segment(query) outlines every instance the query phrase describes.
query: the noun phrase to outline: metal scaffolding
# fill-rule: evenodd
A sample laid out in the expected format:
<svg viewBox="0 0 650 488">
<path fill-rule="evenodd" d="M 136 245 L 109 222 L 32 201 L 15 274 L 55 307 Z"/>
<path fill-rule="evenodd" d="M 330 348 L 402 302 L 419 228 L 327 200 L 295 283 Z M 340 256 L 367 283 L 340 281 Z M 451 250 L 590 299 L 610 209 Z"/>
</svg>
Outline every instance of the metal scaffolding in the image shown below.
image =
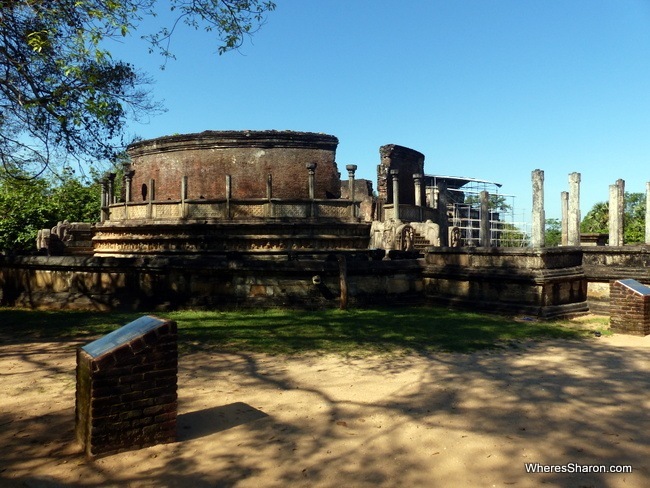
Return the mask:
<svg viewBox="0 0 650 488">
<path fill-rule="evenodd" d="M 486 191 L 489 195 L 489 217 L 490 245 L 497 247 L 525 247 L 529 245 L 530 237 L 530 225 L 525 221 L 523 213 L 517 216 L 514 195 L 504 194 L 499 192 L 502 185 L 498 183 L 474 178 L 449 176 L 429 176 L 427 183 L 437 188 L 440 183 L 445 186 L 449 195 L 447 208 L 450 228 L 457 227 L 460 231 L 461 246 L 478 246 L 481 218 L 481 192 Z"/>
</svg>

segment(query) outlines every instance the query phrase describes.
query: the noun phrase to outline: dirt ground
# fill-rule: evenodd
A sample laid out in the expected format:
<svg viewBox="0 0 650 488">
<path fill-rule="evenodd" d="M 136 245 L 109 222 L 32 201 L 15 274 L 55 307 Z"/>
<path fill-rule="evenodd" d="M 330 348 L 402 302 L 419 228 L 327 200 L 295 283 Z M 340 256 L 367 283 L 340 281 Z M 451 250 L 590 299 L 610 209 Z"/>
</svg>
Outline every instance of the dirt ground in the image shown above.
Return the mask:
<svg viewBox="0 0 650 488">
<path fill-rule="evenodd" d="M 357 487 L 467 487 L 471 486 L 560 487 L 650 487 L 650 338 L 617 335 L 580 341 L 557 341 L 515 344 L 505 349 L 469 354 L 408 355 L 397 357 L 342 358 L 333 356 L 273 357 L 256 354 L 188 354 L 179 359 L 179 442 L 87 461 L 74 440 L 75 350 L 79 343 L 24 342 L 19 337 L 0 345 L 0 486 L 39 487 L 74 486 L 189 486 L 284 487 L 288 486 Z M 562 470 L 583 471 L 593 465 L 632 465 L 633 473 L 526 473 L 525 462 L 559 466 Z"/>
</svg>

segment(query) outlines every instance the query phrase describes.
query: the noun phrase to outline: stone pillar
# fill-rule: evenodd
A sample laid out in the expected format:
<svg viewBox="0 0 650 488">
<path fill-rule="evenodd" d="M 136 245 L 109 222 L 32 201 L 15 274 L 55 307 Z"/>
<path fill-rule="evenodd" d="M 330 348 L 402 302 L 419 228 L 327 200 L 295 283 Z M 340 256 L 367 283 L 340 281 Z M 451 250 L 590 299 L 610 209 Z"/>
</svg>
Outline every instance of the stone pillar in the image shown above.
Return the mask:
<svg viewBox="0 0 650 488">
<path fill-rule="evenodd" d="M 186 201 L 188 197 L 188 176 L 184 175 L 181 179 L 181 214 L 182 218 L 186 218 L 188 213 Z"/>
<path fill-rule="evenodd" d="M 400 219 L 399 210 L 399 170 L 395 169 L 391 169 L 390 172 L 392 180 L 393 192 L 393 197 L 394 217 L 395 221 Z"/>
<path fill-rule="evenodd" d="M 580 173 L 574 172 L 569 175 L 569 188 L 568 211 L 568 246 L 580 246 L 580 222 L 581 218 L 580 211 L 580 185 L 581 177 Z"/>
<path fill-rule="evenodd" d="M 447 189 L 445 183 L 441 182 L 437 184 L 437 195 L 436 202 L 438 213 L 439 234 L 440 238 L 440 245 L 443 247 L 449 247 L 449 221 L 447 213 Z"/>
<path fill-rule="evenodd" d="M 188 177 L 189 176 L 185 175 L 181 177 L 181 201 L 184 202 L 188 197 Z"/>
<path fill-rule="evenodd" d="M 355 190 L 355 172 L 357 169 L 357 165 L 345 165 L 348 172 L 348 186 L 349 198 L 351 202 L 351 216 L 353 219 L 356 218 Z"/>
<path fill-rule="evenodd" d="M 146 217 L 150 220 L 153 216 L 153 202 L 155 199 L 155 181 L 152 177 L 149 181 L 148 198 L 147 212 Z"/>
<path fill-rule="evenodd" d="M 620 179 L 614 184 L 609 186 L 609 246 L 622 246 L 624 243 L 624 188 L 625 184 L 624 180 Z"/>
<path fill-rule="evenodd" d="M 312 200 L 314 199 L 315 191 L 315 183 L 314 185 L 315 177 L 315 172 L 317 165 L 316 163 L 306 163 L 306 167 L 308 171 L 308 183 L 309 199 Z"/>
<path fill-rule="evenodd" d="M 315 205 L 314 201 L 315 195 L 315 171 L 318 163 L 307 163 L 306 167 L 308 171 L 308 184 L 310 204 L 309 215 L 312 219 L 316 217 Z"/>
<path fill-rule="evenodd" d="M 423 177 L 423 175 L 419 173 L 415 173 L 417 174 L 413 174 L 414 184 L 415 198 L 414 200 L 415 206 L 420 207 L 422 206 L 422 189 L 421 185 Z"/>
<path fill-rule="evenodd" d="M 646 182 L 646 204 L 645 225 L 645 244 L 650 246 L 650 182 Z"/>
<path fill-rule="evenodd" d="M 231 183 L 232 183 L 231 175 L 226 175 L 226 217 L 227 219 L 231 219 L 231 205 L 232 187 Z"/>
<path fill-rule="evenodd" d="M 114 193 L 116 174 L 114 173 L 109 173 L 107 177 L 108 179 L 108 205 L 115 203 L 115 197 Z"/>
<path fill-rule="evenodd" d="M 568 246 L 568 205 L 569 195 L 566 191 L 561 193 L 561 210 L 562 214 L 561 227 L 561 246 Z"/>
<path fill-rule="evenodd" d="M 129 170 L 127 165 L 125 165 L 123 181 L 125 202 L 132 202 L 132 181 L 134 173 L 134 170 Z"/>
<path fill-rule="evenodd" d="M 104 177 L 101 181 L 101 204 L 100 221 L 103 222 L 108 219 L 108 208 L 107 210 L 108 202 L 108 193 L 109 195 L 108 186 L 108 179 Z"/>
<path fill-rule="evenodd" d="M 545 221 L 544 198 L 544 170 L 537 169 L 532 172 L 533 199 L 532 208 L 532 229 L 531 244 L 533 248 L 544 247 L 545 245 Z"/>
<path fill-rule="evenodd" d="M 437 203 L 438 195 L 437 188 L 433 186 L 429 186 L 427 189 L 428 195 L 429 207 L 435 209 L 439 208 L 438 207 Z"/>
<path fill-rule="evenodd" d="M 489 198 L 489 192 L 485 191 L 480 191 L 480 207 L 481 213 L 480 218 L 479 239 L 479 243 L 480 247 L 490 247 L 490 221 Z"/>
</svg>

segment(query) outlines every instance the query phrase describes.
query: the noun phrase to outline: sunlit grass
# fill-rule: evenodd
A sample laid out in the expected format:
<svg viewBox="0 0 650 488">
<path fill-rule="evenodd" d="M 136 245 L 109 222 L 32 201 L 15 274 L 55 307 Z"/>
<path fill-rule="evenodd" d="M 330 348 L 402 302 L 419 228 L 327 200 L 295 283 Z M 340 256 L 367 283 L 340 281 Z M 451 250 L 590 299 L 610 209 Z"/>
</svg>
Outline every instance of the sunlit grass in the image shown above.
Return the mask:
<svg viewBox="0 0 650 488">
<path fill-rule="evenodd" d="M 270 354 L 290 354 L 313 353 L 359 354 L 448 351 L 465 352 L 501 346 L 524 340 L 542 340 L 551 338 L 580 339 L 596 331 L 608 334 L 608 319 L 595 317 L 579 320 L 541 321 L 449 310 L 437 307 L 409 307 L 341 310 L 303 311 L 277 309 L 265 310 L 213 311 L 177 311 L 159 314 L 178 322 L 181 351 L 208 350 L 259 352 Z M 33 311 L 4 308 L 0 310 L 0 333 L 5 340 L 93 339 L 109 332 L 139 317 L 141 313 Z"/>
</svg>

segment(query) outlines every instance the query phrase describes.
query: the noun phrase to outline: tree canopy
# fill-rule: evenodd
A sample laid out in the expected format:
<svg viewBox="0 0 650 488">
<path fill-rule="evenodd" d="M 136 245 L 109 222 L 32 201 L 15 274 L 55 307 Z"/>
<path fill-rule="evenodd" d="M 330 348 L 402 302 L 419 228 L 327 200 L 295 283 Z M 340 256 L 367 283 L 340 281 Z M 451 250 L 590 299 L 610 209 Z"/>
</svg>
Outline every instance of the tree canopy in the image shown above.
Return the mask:
<svg viewBox="0 0 650 488">
<path fill-rule="evenodd" d="M 163 27 L 160 31 L 140 36 L 165 57 L 174 57 L 169 48 L 169 40 L 179 23 L 216 34 L 219 54 L 240 47 L 244 39 L 263 24 L 265 13 L 274 10 L 275 3 L 264 0 L 171 0 L 165 3 L 154 0 L 24 0 L 20 1 L 0 0 L 0 157 L 5 172 L 17 177 L 38 175 L 54 161 L 67 166 L 71 158 L 80 161 L 112 160 L 124 147 L 123 132 L 126 121 L 154 112 L 160 108 L 152 99 L 148 87 L 149 79 L 130 64 L 112 58 L 106 41 L 131 35 L 145 16 L 156 16 L 156 9 L 165 5 L 175 13 L 174 25 Z"/>
<path fill-rule="evenodd" d="M 99 219 L 101 186 L 89 181 L 82 181 L 71 167 L 62 168 L 59 176 L 48 178 L 40 177 L 30 178 L 15 168 L 12 173 L 15 177 L 0 173 L 0 253 L 4 251 L 22 253 L 35 251 L 35 240 L 38 230 L 52 227 L 61 221 L 84 222 L 92 223 Z"/>
<path fill-rule="evenodd" d="M 645 194 L 625 192 L 624 219 L 624 242 L 628 244 L 641 243 L 645 241 L 645 224 L 646 202 Z M 593 206 L 581 222 L 581 232 L 592 233 L 609 233 L 609 206 L 608 202 L 599 202 Z"/>
</svg>

